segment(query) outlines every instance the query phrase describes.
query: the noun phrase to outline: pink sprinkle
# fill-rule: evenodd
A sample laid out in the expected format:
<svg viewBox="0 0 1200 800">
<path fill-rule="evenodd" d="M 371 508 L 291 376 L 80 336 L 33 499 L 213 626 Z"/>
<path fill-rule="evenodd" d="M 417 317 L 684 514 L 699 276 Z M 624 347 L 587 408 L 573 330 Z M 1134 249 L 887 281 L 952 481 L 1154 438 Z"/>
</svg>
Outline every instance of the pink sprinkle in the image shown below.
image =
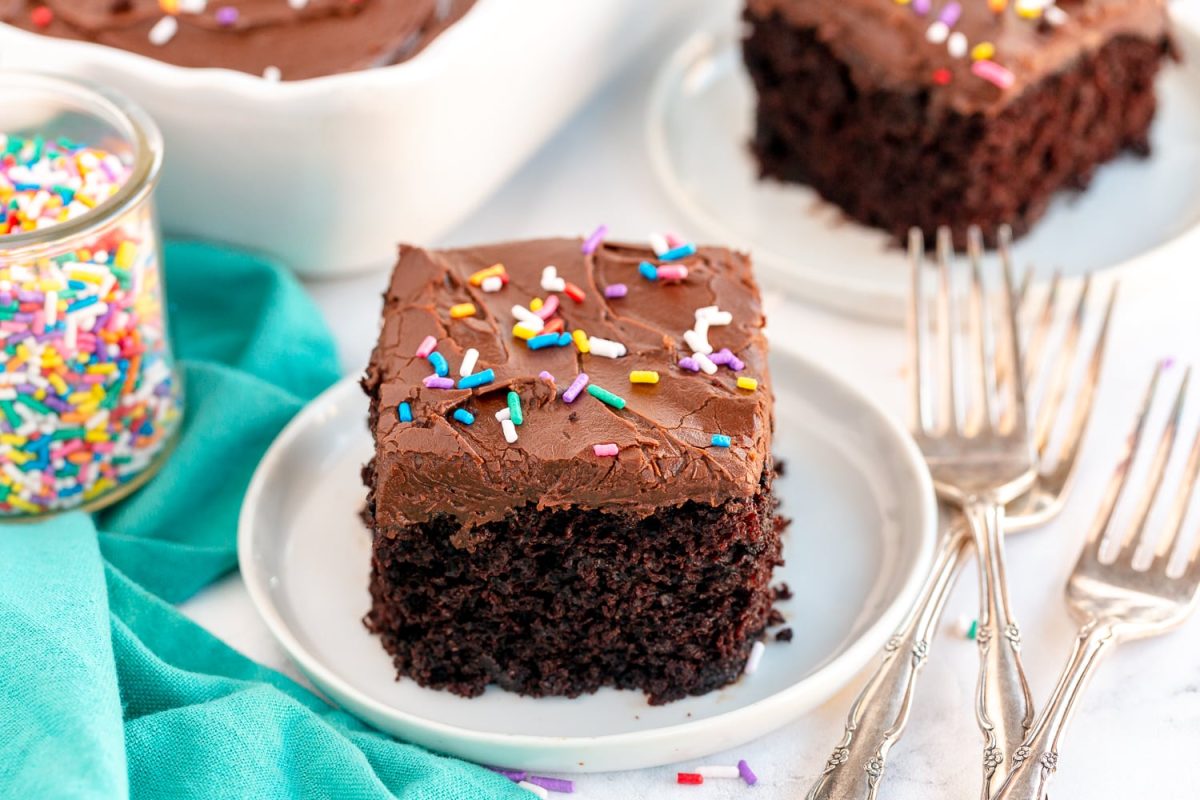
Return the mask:
<svg viewBox="0 0 1200 800">
<path fill-rule="evenodd" d="M 626 285 L 622 283 L 608 285 L 604 291 L 605 297 L 611 299 L 618 298 L 622 298 L 627 295 L 628 289 Z"/>
<path fill-rule="evenodd" d="M 565 403 L 573 403 L 588 384 L 589 378 L 586 373 L 580 372 L 564 393 L 562 398 Z"/>
<path fill-rule="evenodd" d="M 961 14 L 961 4 L 952 0 L 944 6 L 939 15 L 939 20 L 945 24 L 948 28 L 952 28 L 957 22 Z"/>
<path fill-rule="evenodd" d="M 692 357 L 684 357 L 679 360 L 678 365 L 680 367 L 695 372 L 699 372 L 700 366 L 698 362 Z"/>
<path fill-rule="evenodd" d="M 553 375 L 547 371 L 544 370 L 539 373 L 539 377 L 544 380 L 552 382 L 556 382 Z"/>
<path fill-rule="evenodd" d="M 455 386 L 453 379 L 447 377 L 443 377 L 433 374 L 423 379 L 423 383 L 427 388 L 440 389 L 451 389 Z"/>
<path fill-rule="evenodd" d="M 681 246 L 686 243 L 686 240 L 674 233 L 669 232 L 665 234 L 665 238 L 670 248 L 674 249 Z"/>
<path fill-rule="evenodd" d="M 565 793 L 574 793 L 574 786 L 573 781 L 549 777 L 535 775 L 527 777 L 527 782 L 540 786 L 552 792 Z"/>
<path fill-rule="evenodd" d="M 415 356 L 419 358 L 426 358 L 436 347 L 437 343 L 437 339 L 431 335 L 424 338 L 415 353 Z"/>
<path fill-rule="evenodd" d="M 659 281 L 668 281 L 670 280 L 681 281 L 687 278 L 688 274 L 688 268 L 683 265 L 664 265 L 658 267 L 657 273 Z"/>
<path fill-rule="evenodd" d="M 605 444 L 598 444 L 593 446 L 594 454 L 599 457 L 616 457 L 619 453 L 619 449 L 617 445 L 613 443 L 609 443 Z"/>
<path fill-rule="evenodd" d="M 557 295 L 550 295 L 539 310 L 534 313 L 543 320 L 548 320 L 556 313 L 559 308 L 559 300 Z"/>
<path fill-rule="evenodd" d="M 922 16 L 928 14 L 931 8 L 931 0 L 913 0 L 912 6 L 915 13 Z"/>
<path fill-rule="evenodd" d="M 746 784 L 752 786 L 756 784 L 758 779 L 745 760 L 739 760 L 737 765 L 739 773 Z"/>
<path fill-rule="evenodd" d="M 973 74 L 1005 90 L 1011 87 L 1015 80 L 1013 73 L 1006 68 L 990 60 L 979 60 L 974 62 L 971 67 Z"/>
<path fill-rule="evenodd" d="M 581 248 L 582 253 L 586 255 L 591 255 L 598 248 L 608 231 L 607 226 L 602 224 L 586 239 Z"/>
</svg>

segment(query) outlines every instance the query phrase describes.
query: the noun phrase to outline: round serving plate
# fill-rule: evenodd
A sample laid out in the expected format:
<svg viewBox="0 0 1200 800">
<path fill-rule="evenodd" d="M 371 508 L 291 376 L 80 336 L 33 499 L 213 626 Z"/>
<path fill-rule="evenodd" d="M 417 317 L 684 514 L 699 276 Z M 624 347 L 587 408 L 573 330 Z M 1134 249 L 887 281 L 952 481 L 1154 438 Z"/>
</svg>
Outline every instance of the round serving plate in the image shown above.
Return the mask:
<svg viewBox="0 0 1200 800">
<path fill-rule="evenodd" d="M 790 585 L 795 597 L 778 605 L 796 634 L 792 643 L 769 642 L 758 672 L 718 691 L 660 706 L 650 706 L 641 692 L 608 689 L 575 699 L 525 697 L 494 688 L 471 700 L 397 679 L 390 658 L 361 622 L 369 606 L 370 534 L 358 517 L 365 497 L 359 469 L 372 455 L 372 440 L 366 428 L 367 401 L 354 379 L 344 380 L 313 401 L 283 431 L 262 460 L 244 500 L 239 527 L 239 562 L 249 595 L 274 636 L 316 686 L 351 713 L 400 738 L 477 762 L 523 769 L 574 772 L 633 769 L 695 758 L 735 746 L 779 727 L 828 699 L 877 655 L 914 600 L 933 557 L 938 511 L 923 459 L 906 433 L 872 402 L 829 373 L 795 356 L 775 353 L 771 362 L 777 406 L 774 452 L 786 468 L 776 487 L 791 525 L 785 534 L 784 565 L 774 577 Z"/>
<path fill-rule="evenodd" d="M 651 93 L 646 137 L 653 166 L 666 191 L 706 237 L 753 252 L 761 281 L 792 295 L 849 313 L 895 322 L 904 320 L 908 273 L 904 253 L 884 232 L 855 223 L 808 187 L 760 179 L 750 147 L 755 93 L 742 62 L 737 8 L 725 1 L 710 23 L 686 39 L 664 66 Z M 1158 85 L 1160 109 L 1151 132 L 1152 156 L 1147 159 L 1126 155 L 1099 169 L 1086 192 L 1060 192 L 1046 215 L 1014 248 L 1015 259 L 1044 276 L 1058 271 L 1068 275 L 1128 266 L 1159 253 L 1171 242 L 1200 230 L 1200 114 L 1200 13 L 1185 13 L 1185 3 L 1176 3 L 1176 30 L 1184 61 L 1164 67 Z"/>
</svg>

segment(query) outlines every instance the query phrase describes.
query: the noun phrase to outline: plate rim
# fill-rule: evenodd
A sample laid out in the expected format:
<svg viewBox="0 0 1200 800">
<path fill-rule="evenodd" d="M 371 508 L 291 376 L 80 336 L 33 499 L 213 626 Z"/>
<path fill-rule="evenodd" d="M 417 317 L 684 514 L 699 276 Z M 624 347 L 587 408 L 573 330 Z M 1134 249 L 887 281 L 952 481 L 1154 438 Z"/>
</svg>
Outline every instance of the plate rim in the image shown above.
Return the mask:
<svg viewBox="0 0 1200 800">
<path fill-rule="evenodd" d="M 257 466 L 245 494 L 238 519 L 237 553 L 239 571 L 252 605 L 274 639 L 313 684 L 346 711 L 378 728 L 377 719 L 394 722 L 405 731 L 396 735 L 425 746 L 428 739 L 414 738 L 413 730 L 446 740 L 563 752 L 574 748 L 604 746 L 635 746 L 728 728 L 760 713 L 764 707 L 788 708 L 771 726 L 740 737 L 734 744 L 769 734 L 829 699 L 868 667 L 913 607 L 932 567 L 940 522 L 934 486 L 922 454 L 905 428 L 874 399 L 821 364 L 789 348 L 772 347 L 775 355 L 798 362 L 818 379 L 857 401 L 862 409 L 877 419 L 905 462 L 906 470 L 920 487 L 916 502 L 921 524 L 912 534 L 919 549 L 899 591 L 886 603 L 875 622 L 841 648 L 840 652 L 801 680 L 755 702 L 714 715 L 641 731 L 573 736 L 485 732 L 424 717 L 378 700 L 335 672 L 299 641 L 272 600 L 267 576 L 257 569 L 252 553 L 256 533 L 253 522 L 266 485 L 290 445 L 301 436 L 326 404 L 357 389 L 358 372 L 347 374 L 307 403 L 276 436 Z M 561 768 L 563 772 L 605 771 L 638 767 L 591 768 L 582 764 L 573 769 Z M 642 767 L 672 763 L 661 758 L 648 758 Z"/>
<path fill-rule="evenodd" d="M 903 295 L 885 290 L 870 279 L 844 275 L 838 271 L 814 269 L 795 263 L 771 248 L 752 244 L 704 209 L 682 189 L 671 168 L 663 118 L 671 86 L 695 58 L 706 51 L 713 52 L 732 35 L 736 38 L 736 20 L 713 12 L 698 26 L 679 38 L 657 70 L 644 106 L 643 143 L 659 186 L 669 199 L 691 222 L 721 241 L 737 244 L 754 252 L 756 264 L 766 288 L 781 291 L 792 300 L 834 311 L 856 319 L 900 325 L 906 320 L 906 305 Z M 1200 220 L 1145 251 L 1093 274 L 1120 277 L 1144 264 L 1166 258 L 1173 252 L 1200 246 Z M 1200 13 L 1194 20 L 1181 13 L 1172 13 L 1173 32 L 1182 49 L 1200 55 Z M 1195 61 L 1186 59 L 1180 66 L 1192 72 L 1200 81 L 1200 70 Z"/>
</svg>

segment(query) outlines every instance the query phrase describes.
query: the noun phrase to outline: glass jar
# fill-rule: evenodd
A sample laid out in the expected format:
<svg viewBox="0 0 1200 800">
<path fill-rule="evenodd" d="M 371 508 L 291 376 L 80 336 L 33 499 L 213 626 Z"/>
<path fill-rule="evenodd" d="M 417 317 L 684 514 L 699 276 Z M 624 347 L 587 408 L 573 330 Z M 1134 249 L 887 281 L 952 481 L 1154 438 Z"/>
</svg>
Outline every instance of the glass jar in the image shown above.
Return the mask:
<svg viewBox="0 0 1200 800">
<path fill-rule="evenodd" d="M 153 200 L 162 160 L 162 141 L 156 126 L 142 111 L 121 98 L 65 79 L 36 74 L 0 72 L 0 517 L 39 516 L 73 508 L 96 509 L 126 495 L 146 481 L 167 454 L 182 417 L 182 389 L 168 340 L 163 290 L 161 242 Z"/>
</svg>

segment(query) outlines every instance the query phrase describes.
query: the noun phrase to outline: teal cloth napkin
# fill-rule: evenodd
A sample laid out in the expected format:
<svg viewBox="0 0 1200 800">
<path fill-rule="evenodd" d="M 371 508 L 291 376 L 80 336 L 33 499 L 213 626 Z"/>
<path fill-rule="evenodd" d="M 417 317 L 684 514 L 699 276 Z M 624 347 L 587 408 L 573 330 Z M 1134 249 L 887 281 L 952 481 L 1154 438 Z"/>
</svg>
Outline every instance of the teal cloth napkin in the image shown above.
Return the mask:
<svg viewBox="0 0 1200 800">
<path fill-rule="evenodd" d="M 329 705 L 293 681 L 238 654 L 168 605 L 185 599 L 236 567 L 236 519 L 243 494 L 258 460 L 278 431 L 305 403 L 339 376 L 333 343 L 318 311 L 295 280 L 277 266 L 252 256 L 195 243 L 172 243 L 166 250 L 168 296 L 174 347 L 185 377 L 187 410 L 178 446 L 158 475 L 136 495 L 93 517 L 77 512 L 34 524 L 4 524 L 0 539 L 0 798 L 404 798 L 440 800 L 531 796 L 498 774 L 395 741 Z"/>
</svg>

